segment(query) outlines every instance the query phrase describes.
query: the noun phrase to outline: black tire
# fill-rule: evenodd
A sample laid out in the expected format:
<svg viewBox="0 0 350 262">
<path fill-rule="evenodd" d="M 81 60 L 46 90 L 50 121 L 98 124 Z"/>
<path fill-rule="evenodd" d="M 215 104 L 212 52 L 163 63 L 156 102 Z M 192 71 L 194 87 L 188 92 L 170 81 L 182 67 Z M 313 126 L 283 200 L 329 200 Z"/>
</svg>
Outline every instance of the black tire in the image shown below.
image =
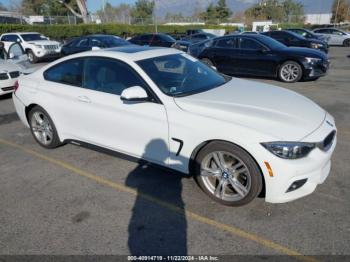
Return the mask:
<svg viewBox="0 0 350 262">
<path fill-rule="evenodd" d="M 43 147 L 48 149 L 52 149 L 62 145 L 58 135 L 57 130 L 51 118 L 47 112 L 41 107 L 40 106 L 36 106 L 32 108 L 28 114 L 28 120 L 30 127 L 31 132 L 34 138 L 39 145 Z M 34 121 L 34 114 L 36 114 L 36 113 L 46 117 L 47 120 L 50 126 L 50 130 L 52 133 L 52 137 L 49 142 L 45 144 L 41 141 L 40 140 L 35 133 Z"/>
<path fill-rule="evenodd" d="M 38 59 L 32 50 L 28 50 L 27 53 L 27 57 L 28 55 L 29 62 L 33 64 L 38 62 Z"/>
<path fill-rule="evenodd" d="M 194 177 L 201 189 L 211 198 L 215 201 L 221 204 L 229 206 L 241 206 L 245 205 L 249 203 L 257 197 L 261 191 L 263 186 L 262 175 L 260 169 L 253 158 L 243 149 L 233 144 L 226 142 L 213 142 L 202 148 L 195 158 L 193 172 L 194 170 Z M 226 152 L 233 155 L 239 159 L 245 166 L 249 173 L 250 179 L 250 187 L 247 194 L 242 198 L 238 200 L 234 201 L 228 201 L 220 198 L 215 195 L 215 191 L 214 193 L 209 190 L 205 183 L 205 178 L 201 174 L 201 170 L 203 163 L 212 152 Z M 233 189 L 232 185 L 229 189 Z M 215 182 L 219 183 L 216 179 Z M 238 194 L 238 190 L 236 193 Z"/>
<path fill-rule="evenodd" d="M 343 46 L 346 47 L 350 47 L 350 39 L 346 39 L 345 41 L 344 39 Z"/>
<path fill-rule="evenodd" d="M 212 61 L 210 59 L 206 58 L 202 58 L 201 61 L 205 64 L 210 67 L 214 67 L 214 65 Z"/>
<path fill-rule="evenodd" d="M 303 70 L 302 68 L 297 62 L 293 61 L 286 61 L 279 67 L 278 74 L 278 78 L 282 81 L 288 83 L 294 83 L 300 81 L 303 76 Z M 290 67 L 296 70 L 296 76 L 289 79 L 283 74 L 284 70 L 286 67 Z"/>
</svg>

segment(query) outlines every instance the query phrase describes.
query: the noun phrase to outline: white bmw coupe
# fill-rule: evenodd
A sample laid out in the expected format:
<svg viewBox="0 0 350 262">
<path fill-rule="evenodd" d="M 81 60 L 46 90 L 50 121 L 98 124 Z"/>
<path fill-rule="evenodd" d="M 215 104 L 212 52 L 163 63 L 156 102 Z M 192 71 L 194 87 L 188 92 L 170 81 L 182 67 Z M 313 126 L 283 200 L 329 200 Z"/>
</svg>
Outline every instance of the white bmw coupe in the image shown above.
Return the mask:
<svg viewBox="0 0 350 262">
<path fill-rule="evenodd" d="M 54 148 L 68 142 L 93 145 L 129 155 L 194 176 L 203 191 L 220 203 L 233 206 L 245 205 L 264 192 L 266 202 L 279 203 L 294 200 L 312 193 L 318 184 L 323 183 L 330 172 L 332 154 L 336 145 L 336 129 L 333 117 L 320 107 L 308 99 L 296 93 L 274 86 L 224 76 L 183 52 L 173 49 L 128 46 L 100 51 L 85 52 L 58 60 L 31 74 L 20 78 L 13 99 L 18 114 L 25 125 L 29 127 L 36 141 L 45 148 Z"/>
</svg>

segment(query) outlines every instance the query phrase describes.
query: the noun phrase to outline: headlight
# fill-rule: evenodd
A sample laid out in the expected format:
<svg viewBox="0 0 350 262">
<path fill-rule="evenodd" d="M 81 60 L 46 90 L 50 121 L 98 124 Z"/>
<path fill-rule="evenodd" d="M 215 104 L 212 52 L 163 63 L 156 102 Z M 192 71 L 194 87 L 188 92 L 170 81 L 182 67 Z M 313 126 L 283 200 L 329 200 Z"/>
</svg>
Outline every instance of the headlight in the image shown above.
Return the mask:
<svg viewBox="0 0 350 262">
<path fill-rule="evenodd" d="M 323 44 L 315 43 L 311 43 L 311 48 L 318 49 L 323 47 Z"/>
<path fill-rule="evenodd" d="M 313 58 L 307 57 L 305 58 L 308 63 L 315 63 L 322 62 L 322 59 L 318 58 Z"/>
<path fill-rule="evenodd" d="M 44 47 L 41 45 L 34 44 L 36 45 L 34 46 L 40 49 Z"/>
<path fill-rule="evenodd" d="M 286 159 L 297 159 L 305 157 L 317 146 L 313 143 L 293 142 L 270 142 L 268 143 L 261 143 L 262 147 L 263 146 L 269 151 L 275 155 L 281 158 Z"/>
</svg>

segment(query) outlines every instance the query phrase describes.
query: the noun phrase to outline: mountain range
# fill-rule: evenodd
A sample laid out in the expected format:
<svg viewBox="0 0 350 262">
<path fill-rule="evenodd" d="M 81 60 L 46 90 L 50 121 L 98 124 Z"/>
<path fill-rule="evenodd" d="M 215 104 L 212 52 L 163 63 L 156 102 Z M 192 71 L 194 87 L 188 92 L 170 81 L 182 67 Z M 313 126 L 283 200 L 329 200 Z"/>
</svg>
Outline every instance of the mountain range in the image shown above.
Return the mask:
<svg viewBox="0 0 350 262">
<path fill-rule="evenodd" d="M 191 15 L 195 10 L 199 10 L 203 11 L 211 2 L 215 3 L 215 0 L 156 0 L 157 6 L 156 10 L 158 15 L 163 16 L 167 13 L 180 13 L 180 12 L 184 15 Z M 334 0 L 298 0 L 304 5 L 305 13 L 327 13 L 331 12 L 331 6 Z M 226 0 L 227 5 L 230 7 L 233 12 L 239 12 L 244 10 L 254 4 L 260 0 Z"/>
</svg>

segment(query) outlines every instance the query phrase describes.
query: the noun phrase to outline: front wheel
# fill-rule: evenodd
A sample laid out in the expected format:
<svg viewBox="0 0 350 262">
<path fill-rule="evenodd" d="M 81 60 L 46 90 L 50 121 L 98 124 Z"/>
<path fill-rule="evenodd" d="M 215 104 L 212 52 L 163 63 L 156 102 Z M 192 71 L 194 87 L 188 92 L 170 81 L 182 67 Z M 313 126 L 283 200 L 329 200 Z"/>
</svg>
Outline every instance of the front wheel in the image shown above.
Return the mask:
<svg viewBox="0 0 350 262">
<path fill-rule="evenodd" d="M 287 83 L 292 83 L 297 82 L 302 78 L 303 74 L 303 72 L 301 66 L 296 62 L 292 61 L 288 61 L 284 63 L 280 66 L 279 73 L 278 72 L 279 78 L 280 80 Z"/>
<path fill-rule="evenodd" d="M 61 145 L 55 126 L 52 120 L 46 111 L 42 108 L 36 105 L 29 113 L 28 118 L 31 131 L 34 138 L 42 147 L 49 148 L 55 148 Z"/>
<path fill-rule="evenodd" d="M 260 170 L 256 163 L 248 153 L 239 147 L 229 143 L 223 142 L 214 142 L 209 144 L 199 152 L 195 160 L 195 179 L 204 192 L 217 202 L 230 206 L 241 206 L 247 204 L 257 197 L 262 188 L 262 178 Z"/>
<path fill-rule="evenodd" d="M 343 46 L 346 47 L 350 47 L 350 39 L 346 39 L 343 43 Z"/>
<path fill-rule="evenodd" d="M 30 63 L 34 63 L 33 64 L 38 62 L 38 59 L 32 50 L 28 50 L 27 53 L 28 59 Z"/>
</svg>

